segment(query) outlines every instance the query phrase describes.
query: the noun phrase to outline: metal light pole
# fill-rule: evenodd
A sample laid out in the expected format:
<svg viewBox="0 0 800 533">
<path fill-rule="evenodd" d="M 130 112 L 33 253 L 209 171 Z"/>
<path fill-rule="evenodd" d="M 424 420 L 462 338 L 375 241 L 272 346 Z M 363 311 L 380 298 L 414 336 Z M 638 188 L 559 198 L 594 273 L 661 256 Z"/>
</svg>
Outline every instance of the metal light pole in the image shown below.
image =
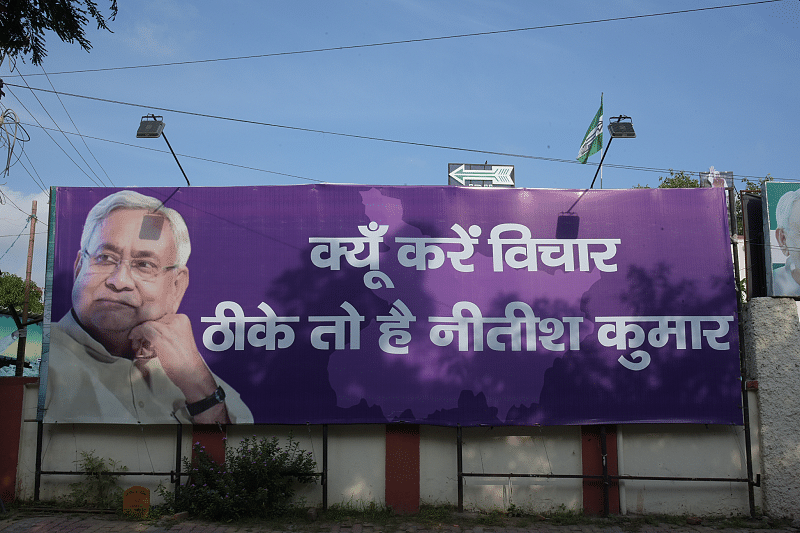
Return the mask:
<svg viewBox="0 0 800 533">
<path fill-rule="evenodd" d="M 631 117 L 625 116 L 611 117 L 611 118 L 616 120 L 616 122 L 609 122 L 608 127 L 610 134 L 610 138 L 608 143 L 601 158 L 601 160 L 590 187 L 591 190 L 602 167 L 603 161 L 613 139 L 617 137 L 624 138 L 635 138 L 636 135 L 631 122 Z M 620 122 L 625 118 L 630 122 Z"/>
<path fill-rule="evenodd" d="M 157 138 L 162 135 L 166 142 L 188 185 L 190 186 L 189 180 L 184 171 L 166 136 L 163 132 L 165 124 L 162 116 L 156 116 L 152 114 L 143 116 L 136 135 L 137 138 Z"/>
</svg>

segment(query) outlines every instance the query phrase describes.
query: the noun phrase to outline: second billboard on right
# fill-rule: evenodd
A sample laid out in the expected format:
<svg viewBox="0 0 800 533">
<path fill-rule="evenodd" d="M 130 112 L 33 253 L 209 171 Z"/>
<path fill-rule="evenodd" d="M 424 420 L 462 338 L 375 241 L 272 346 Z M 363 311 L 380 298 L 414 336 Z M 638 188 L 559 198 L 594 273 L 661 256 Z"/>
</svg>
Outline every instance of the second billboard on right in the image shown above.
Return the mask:
<svg viewBox="0 0 800 533">
<path fill-rule="evenodd" d="M 785 183 L 765 182 L 762 187 L 765 244 L 769 247 L 765 252 L 768 294 L 772 296 L 800 296 L 800 200 L 800 183 Z"/>
</svg>

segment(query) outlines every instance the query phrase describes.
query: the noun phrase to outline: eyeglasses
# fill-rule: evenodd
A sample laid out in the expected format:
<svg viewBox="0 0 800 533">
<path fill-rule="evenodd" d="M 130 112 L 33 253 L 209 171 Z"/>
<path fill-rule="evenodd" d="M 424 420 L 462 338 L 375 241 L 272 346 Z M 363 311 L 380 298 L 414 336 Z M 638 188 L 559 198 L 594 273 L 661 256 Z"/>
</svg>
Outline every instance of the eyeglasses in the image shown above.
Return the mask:
<svg viewBox="0 0 800 533">
<path fill-rule="evenodd" d="M 90 272 L 97 274 L 110 274 L 114 272 L 125 262 L 129 265 L 132 277 L 140 281 L 153 281 L 159 277 L 163 272 L 176 268 L 178 265 L 162 267 L 155 261 L 149 258 L 135 259 L 122 259 L 115 254 L 104 251 L 97 252 L 94 254 L 90 254 L 85 250 L 80 251 L 88 260 L 88 268 Z"/>
</svg>

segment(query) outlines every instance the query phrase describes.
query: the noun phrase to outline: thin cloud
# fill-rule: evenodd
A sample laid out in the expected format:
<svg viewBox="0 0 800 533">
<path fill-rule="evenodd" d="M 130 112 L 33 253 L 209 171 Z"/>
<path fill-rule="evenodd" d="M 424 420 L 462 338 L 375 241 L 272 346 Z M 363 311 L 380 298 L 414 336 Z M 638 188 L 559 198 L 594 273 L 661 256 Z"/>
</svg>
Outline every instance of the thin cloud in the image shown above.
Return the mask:
<svg viewBox="0 0 800 533">
<path fill-rule="evenodd" d="M 40 287 L 44 288 L 47 241 L 47 225 L 49 207 L 47 194 L 40 192 L 36 194 L 25 194 L 4 186 L 2 190 L 3 203 L 0 207 L 0 224 L 3 228 L 0 232 L 0 270 L 17 275 L 24 279 L 26 273 L 30 226 L 26 226 L 27 219 L 30 212 L 33 200 L 37 200 L 37 217 L 38 221 L 35 228 L 34 248 L 31 279 Z"/>
</svg>

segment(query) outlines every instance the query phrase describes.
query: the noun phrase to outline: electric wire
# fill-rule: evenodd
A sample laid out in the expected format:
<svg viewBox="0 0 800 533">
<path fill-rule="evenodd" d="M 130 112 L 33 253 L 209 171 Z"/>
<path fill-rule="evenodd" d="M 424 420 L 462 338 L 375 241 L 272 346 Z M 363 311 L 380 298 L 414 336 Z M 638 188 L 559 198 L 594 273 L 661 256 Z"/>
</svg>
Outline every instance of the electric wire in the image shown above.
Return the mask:
<svg viewBox="0 0 800 533">
<path fill-rule="evenodd" d="M 31 167 L 31 168 L 36 175 L 35 177 L 25 165 L 24 163 L 20 162 L 20 164 L 22 167 L 31 178 L 37 186 L 39 186 L 42 191 L 43 192 L 48 195 L 49 200 L 49 189 L 41 177 L 27 154 L 25 154 L 25 157 Z"/>
<path fill-rule="evenodd" d="M 0 235 L 0 238 L 7 238 L 16 237 L 16 235 L 12 234 L 8 234 L 10 235 Z M 49 233 L 47 232 L 35 232 L 34 235 L 46 235 Z M 37 218 L 37 222 L 41 222 L 41 220 Z"/>
<path fill-rule="evenodd" d="M 61 132 L 64 137 L 73 149 L 81 159 L 92 174 L 99 180 L 102 185 L 103 186 L 107 186 L 106 185 L 103 181 L 92 168 L 91 166 L 86 160 L 80 152 L 66 135 L 58 124 L 55 119 L 46 108 L 36 94 L 36 93 L 31 90 L 31 93 L 45 112 L 50 119 L 58 130 L 60 132 Z M 21 77 L 22 81 L 25 83 L 26 87 L 30 90 L 30 87 L 27 81 L 24 77 Z M 53 87 L 52 93 L 56 94 L 58 96 L 58 94 Z M 22 102 L 14 95 L 14 96 L 22 105 Z M 77 166 L 82 169 L 75 161 L 76 166 Z M 34 121 L 35 119 L 38 124 L 38 121 L 34 116 Z M 60 102 L 60 97 L 58 97 L 58 98 Z M 26 109 L 26 111 L 31 112 Z M 66 154 L 66 151 L 63 152 Z M 31 116 L 33 116 L 32 113 Z M 23 106 L 24 108 L 24 103 Z"/>
<path fill-rule="evenodd" d="M 540 426 L 539 436 L 542 443 L 542 446 L 545 453 L 545 457 L 548 465 L 550 475 L 551 474 L 553 474 L 552 463 L 549 457 L 549 455 L 544 437 L 541 433 L 541 428 Z"/>
<path fill-rule="evenodd" d="M 10 196 L 1 189 L 0 190 L 0 199 L 4 199 L 0 203 L 2 204 L 7 201 L 15 208 L 29 219 L 32 217 L 32 214 L 27 212 L 21 208 L 12 200 Z M 47 217 L 39 218 L 41 217 L 36 217 L 38 222 L 49 229 Z M 48 203 L 49 201 L 49 192 L 48 194 Z"/>
<path fill-rule="evenodd" d="M 179 153 L 175 154 L 181 157 L 238 168 L 277 175 L 319 183 L 330 183 L 324 180 L 312 178 L 281 172 L 258 168 L 239 164 L 221 161 L 203 157 Z M 171 155 L 171 152 L 161 149 L 149 147 L 113 140 L 83 135 L 85 137 L 89 139 L 116 144 L 123 146 L 156 152 Z M 47 129 L 47 127 L 31 124 L 26 124 L 32 127 L 37 127 Z M 66 132 L 67 134 L 78 135 L 73 132 Z"/>
<path fill-rule="evenodd" d="M 61 104 L 70 121 L 83 142 L 84 145 L 94 160 L 103 172 L 111 185 L 115 185 L 104 168 L 90 148 L 81 134 L 80 130 L 67 109 L 59 95 L 58 92 L 55 92 L 56 96 Z M 55 87 L 43 67 L 40 65 L 42 71 L 46 77 L 52 89 L 55 91 Z"/>
<path fill-rule="evenodd" d="M 368 48 L 409 44 L 504 34 L 594 24 L 691 13 L 780 2 L 784 0 L 759 0 L 749 2 L 646 14 L 625 16 L 536 26 L 520 28 L 421 38 L 322 48 L 241 56 L 140 65 L 66 71 L 49 73 L 53 75 L 98 72 L 197 64 L 294 55 Z"/>
<path fill-rule="evenodd" d="M 307 129 L 290 126 L 284 126 L 241 119 L 214 116 L 190 112 L 185 112 L 186 114 L 208 118 L 212 118 L 237 122 L 246 122 L 250 124 L 292 129 L 296 130 L 349 137 L 392 143 L 396 143 L 423 147 L 502 156 L 559 163 L 582 164 L 577 160 L 546 157 L 449 146 L 366 136 Z M 225 162 L 184 154 L 177 154 L 178 156 L 251 170 L 322 183 L 326 181 L 316 179 Z M 655 173 L 668 173 L 676 168 L 662 168 L 608 163 L 604 163 L 604 167 Z M 165 153 L 171 153 L 164 150 L 139 146 L 133 144 L 85 135 L 86 138 Z M 747 179 L 762 179 L 766 176 L 734 174 L 734 180 L 743 181 Z M 104 100 L 100 99 L 106 102 L 138 107 L 147 107 L 129 103 Z M 80 98 L 94 99 L 94 97 L 83 96 L 66 93 L 60 93 L 69 96 L 74 96 Z M 162 108 L 148 107 L 152 109 L 180 113 L 184 112 Z M 773 179 L 783 181 L 800 181 L 800 179 L 780 178 L 773 177 Z M 41 125 L 22 123 L 34 127 L 49 129 Z M 693 175 L 704 171 L 690 171 Z M 76 135 L 73 131 L 65 133 Z"/>
<path fill-rule="evenodd" d="M 20 104 L 39 126 L 46 130 L 45 132 L 48 136 L 77 168 L 82 172 L 97 186 L 105 186 L 97 181 L 82 168 L 53 137 L 48 130 L 51 128 L 44 128 L 35 116 L 31 113 L 20 99 L 16 95 L 12 90 L 8 88 L 8 84 L 5 85 L 9 92 Z M 22 86 L 16 86 L 23 88 Z"/>
<path fill-rule="evenodd" d="M 6 176 L 10 173 L 10 168 L 16 164 L 24 152 L 24 143 L 30 140 L 29 134 L 21 124 L 18 115 L 12 110 L 0 105 L 0 144 L 6 147 L 7 155 L 5 165 L 0 173 Z M 15 160 L 14 157 L 15 149 L 19 141 L 20 148 Z M 8 127 L 9 123 L 13 125 L 13 131 Z M 24 134 L 25 138 L 20 137 L 20 133 Z"/>
<path fill-rule="evenodd" d="M 19 211 L 28 217 L 32 216 L 31 215 L 31 214 L 22 209 L 15 203 L 14 202 L 9 196 L 0 189 L 0 195 L 4 196 L 5 197 L 5 201 L 7 201 Z M 37 221 L 41 222 L 46 226 L 48 225 L 47 224 L 37 217 Z"/>
<path fill-rule="evenodd" d="M 508 33 L 562 27 L 673 15 L 778 2 L 783 0 L 760 0 L 758 1 L 656 13 L 572 22 L 512 29 L 415 39 L 297 51 L 181 62 L 87 70 L 51 73 L 57 74 L 163 66 L 233 60 L 275 56 L 391 45 Z M 61 102 L 60 94 L 79 98 L 83 98 L 130 106 L 141 107 L 222 120 L 227 120 L 281 128 L 377 141 L 388 142 L 508 157 L 515 157 L 555 162 L 577 164 L 578 161 L 485 150 L 449 146 L 335 132 L 275 124 L 161 108 L 67 93 L 60 93 L 54 90 L 39 89 L 28 87 L 31 91 L 37 90 L 56 94 Z M 631 170 L 664 173 L 670 169 L 655 168 L 607 163 L 607 167 Z M 279 175 L 312 181 L 325 182 L 310 178 L 205 159 L 198 159 Z M 734 179 L 742 181 L 747 178 L 760 179 L 764 176 L 737 175 Z M 33 73 L 27 75 L 44 75 L 50 78 L 44 70 L 42 74 Z M 781 181 L 795 181 L 782 178 Z M 6 84 L 18 87 L 23 86 L 11 84 Z"/>
<path fill-rule="evenodd" d="M 144 433 L 144 425 L 140 425 L 141 433 L 141 439 L 144 444 L 145 448 L 151 467 L 151 472 L 154 473 L 155 469 L 153 462 L 152 455 L 149 448 L 147 441 L 147 437 Z M 141 464 L 141 456 L 139 453 L 139 449 L 137 445 L 137 454 L 139 457 L 139 464 Z"/>
<path fill-rule="evenodd" d="M 27 229 L 31 217 L 29 216 L 26 221 L 25 225 L 19 234 L 6 251 L 4 252 L 2 256 L 0 256 L 0 260 L 2 260 L 5 256 L 14 246 L 25 231 L 25 229 Z"/>
</svg>

